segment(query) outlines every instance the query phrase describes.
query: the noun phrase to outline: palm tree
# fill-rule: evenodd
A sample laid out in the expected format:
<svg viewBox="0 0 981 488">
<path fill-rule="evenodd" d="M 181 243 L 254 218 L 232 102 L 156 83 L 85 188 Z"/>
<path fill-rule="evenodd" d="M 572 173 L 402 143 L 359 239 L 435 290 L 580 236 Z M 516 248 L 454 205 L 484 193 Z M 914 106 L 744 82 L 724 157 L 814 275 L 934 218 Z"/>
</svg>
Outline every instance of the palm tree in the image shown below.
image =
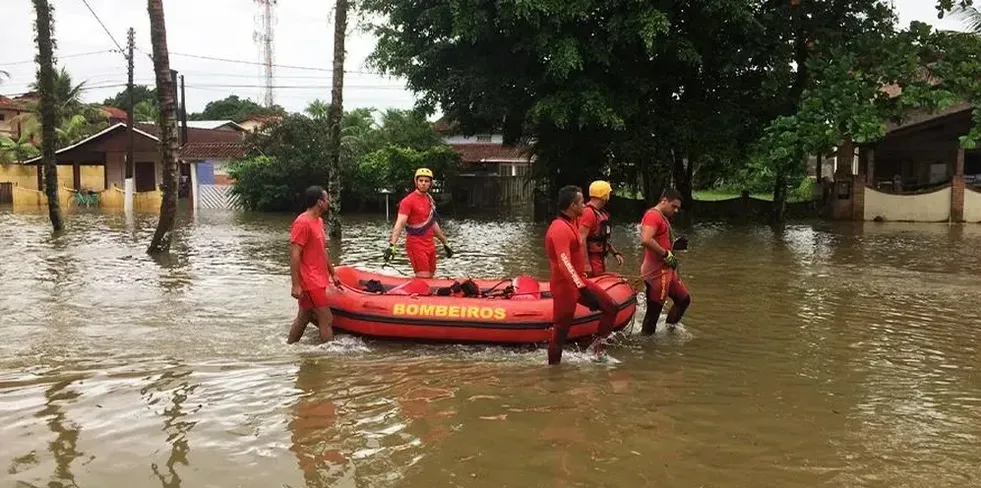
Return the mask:
<svg viewBox="0 0 981 488">
<path fill-rule="evenodd" d="M 27 134 L 21 134 L 21 136 L 16 140 L 9 137 L 0 135 L 0 164 L 5 164 L 15 161 L 19 163 L 37 156 L 38 152 L 37 148 L 31 143 Z"/>
<path fill-rule="evenodd" d="M 163 168 L 162 199 L 158 224 L 147 252 L 151 254 L 163 253 L 169 251 L 170 235 L 174 226 L 177 208 L 177 163 L 178 147 L 176 117 L 176 105 L 174 85 L 169 64 L 169 55 L 167 43 L 165 18 L 162 0 L 148 0 L 148 10 L 150 22 L 151 41 L 157 93 L 160 110 L 160 151 Z"/>
<path fill-rule="evenodd" d="M 333 74 L 331 96 L 331 101 L 327 115 L 330 148 L 329 177 L 328 185 L 329 195 L 328 229 L 331 237 L 340 239 L 342 232 L 339 218 L 341 190 L 341 126 L 343 114 L 343 101 L 342 103 L 347 17 L 349 5 L 348 0 L 336 0 L 335 9 L 333 66 Z"/>
<path fill-rule="evenodd" d="M 42 133 L 43 137 L 42 152 L 42 159 L 44 167 L 45 191 L 48 200 L 49 216 L 55 231 L 62 231 L 63 225 L 58 194 L 57 169 L 55 155 L 57 141 L 55 136 L 56 118 L 55 79 L 52 36 L 53 24 L 52 9 L 47 0 L 33 0 L 36 16 L 36 41 L 38 49 L 38 79 L 37 83 L 39 90 Z"/>
<path fill-rule="evenodd" d="M 968 6 L 957 6 L 952 11 L 952 16 L 963 21 L 967 28 L 974 33 L 981 33 L 981 12 L 976 7 Z"/>
<path fill-rule="evenodd" d="M 105 128 L 106 114 L 94 106 L 83 103 L 81 97 L 86 87 L 86 81 L 74 84 L 71 75 L 62 67 L 55 75 L 54 84 L 55 122 L 56 126 L 62 127 L 70 122 L 77 114 L 83 116 L 85 123 L 77 120 L 73 123 L 77 125 L 71 133 L 79 137 L 75 139 L 66 139 L 62 137 L 58 140 L 59 145 L 69 144 Z M 43 142 L 37 103 L 28 103 L 28 111 L 14 117 L 10 120 L 10 124 L 20 124 L 23 133 L 27 134 L 34 142 Z M 36 81 L 30 85 L 31 91 L 41 91 Z M 63 131 L 56 131 L 56 135 L 61 136 Z"/>
</svg>

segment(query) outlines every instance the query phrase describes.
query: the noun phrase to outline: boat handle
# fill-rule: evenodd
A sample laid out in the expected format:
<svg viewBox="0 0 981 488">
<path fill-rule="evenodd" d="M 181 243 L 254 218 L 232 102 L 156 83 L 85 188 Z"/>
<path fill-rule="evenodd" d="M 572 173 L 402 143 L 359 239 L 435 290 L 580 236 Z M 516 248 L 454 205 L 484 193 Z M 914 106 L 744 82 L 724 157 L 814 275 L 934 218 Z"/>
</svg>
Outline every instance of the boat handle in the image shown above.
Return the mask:
<svg viewBox="0 0 981 488">
<path fill-rule="evenodd" d="M 512 316 L 517 317 L 523 317 L 542 316 L 543 314 L 542 312 L 536 311 L 533 311 L 529 312 L 516 312 L 512 314 Z"/>
<path fill-rule="evenodd" d="M 363 308 L 365 308 L 386 311 L 390 308 L 376 303 L 370 302 L 366 302 L 362 304 Z"/>
</svg>

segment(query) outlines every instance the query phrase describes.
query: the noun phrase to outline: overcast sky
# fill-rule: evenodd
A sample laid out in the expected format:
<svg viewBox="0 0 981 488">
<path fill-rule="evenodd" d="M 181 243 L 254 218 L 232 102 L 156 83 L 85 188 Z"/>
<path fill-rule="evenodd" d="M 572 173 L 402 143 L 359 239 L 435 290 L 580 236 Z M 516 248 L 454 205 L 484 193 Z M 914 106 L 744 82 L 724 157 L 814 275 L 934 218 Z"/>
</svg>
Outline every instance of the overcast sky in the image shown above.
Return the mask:
<svg viewBox="0 0 981 488">
<path fill-rule="evenodd" d="M 208 101 L 234 94 L 261 102 L 263 98 L 262 66 L 196 58 L 187 55 L 215 57 L 259 63 L 262 58 L 253 36 L 257 26 L 259 7 L 253 0 L 164 0 L 171 67 L 184 74 L 189 112 L 201 111 Z M 313 98 L 330 99 L 332 47 L 332 0 L 279 0 L 275 8 L 274 41 L 274 60 L 276 64 L 309 69 L 275 67 L 275 102 L 292 111 L 302 110 Z M 126 82 L 126 63 L 113 41 L 86 6 L 83 0 L 51 0 L 55 10 L 58 63 L 69 71 L 76 83 L 83 80 L 92 88 L 85 95 L 86 101 L 102 101 L 123 89 Z M 410 108 L 415 99 L 402 80 L 369 74 L 364 61 L 374 48 L 375 39 L 352 28 L 348 38 L 344 98 L 345 107 Z M 0 68 L 12 76 L 0 85 L 0 94 L 15 95 L 26 91 L 34 78 L 33 8 L 31 0 L 1 0 L 5 23 L 0 31 Z M 145 2 L 138 0 L 86 0 L 119 44 L 125 48 L 127 29 L 132 26 L 136 31 L 136 48 L 150 54 L 149 25 Z M 894 0 L 902 26 L 914 20 L 924 21 L 939 28 L 962 30 L 960 22 L 948 18 L 941 21 L 936 18 L 935 0 Z M 134 77 L 138 84 L 154 85 L 152 63 L 148 55 L 137 52 Z"/>
</svg>

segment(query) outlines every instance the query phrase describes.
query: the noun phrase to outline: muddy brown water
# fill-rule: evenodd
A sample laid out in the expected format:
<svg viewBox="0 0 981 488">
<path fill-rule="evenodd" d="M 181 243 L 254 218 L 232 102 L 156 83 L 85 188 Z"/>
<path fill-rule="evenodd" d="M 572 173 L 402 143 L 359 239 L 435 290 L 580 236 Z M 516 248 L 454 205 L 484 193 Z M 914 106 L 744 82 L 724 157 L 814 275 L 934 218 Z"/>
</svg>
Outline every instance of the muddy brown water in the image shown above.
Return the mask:
<svg viewBox="0 0 981 488">
<path fill-rule="evenodd" d="M 154 487 L 615 486 L 700 487 L 782 486 L 935 487 L 981 486 L 981 275 L 981 227 L 922 224 L 797 224 L 782 229 L 702 223 L 689 230 L 692 249 L 681 256 L 681 271 L 695 299 L 682 328 L 650 337 L 622 336 L 610 353 L 618 361 L 600 365 L 569 349 L 560 368 L 545 367 L 545 350 L 479 346 L 400 344 L 343 336 L 330 345 L 317 345 L 312 327 L 299 345 L 287 346 L 284 341 L 295 304 L 289 297 L 286 245 L 289 217 L 210 212 L 181 222 L 171 258 L 154 261 L 142 253 L 156 222 L 152 217 L 94 213 L 70 215 L 66 234 L 52 238 L 45 213 L 0 213 L 0 486 Z M 439 262 L 444 274 L 502 277 L 524 272 L 546 277 L 541 224 L 496 219 L 447 221 L 458 256 Z M 349 219 L 337 256 L 341 262 L 378 270 L 388 224 L 381 218 Z M 632 274 L 639 261 L 636 226 L 619 226 L 614 231 Z"/>
</svg>

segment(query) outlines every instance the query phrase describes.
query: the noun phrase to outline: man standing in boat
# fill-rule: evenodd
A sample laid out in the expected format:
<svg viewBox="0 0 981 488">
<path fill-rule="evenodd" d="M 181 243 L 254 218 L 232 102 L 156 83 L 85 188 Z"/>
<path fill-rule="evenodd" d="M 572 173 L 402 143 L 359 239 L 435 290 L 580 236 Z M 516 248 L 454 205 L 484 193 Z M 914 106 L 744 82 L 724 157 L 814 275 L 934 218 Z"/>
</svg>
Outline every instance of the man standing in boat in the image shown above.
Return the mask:
<svg viewBox="0 0 981 488">
<path fill-rule="evenodd" d="M 619 266 L 623 266 L 623 257 L 610 242 L 611 233 L 610 214 L 605 208 L 611 197 L 612 191 L 611 185 L 607 181 L 598 180 L 591 183 L 589 187 L 590 200 L 586 205 L 579 222 L 580 232 L 586 245 L 586 269 L 588 276 L 597 276 L 606 272 L 606 256 L 612 253 Z"/>
<path fill-rule="evenodd" d="M 431 278 L 435 274 L 437 258 L 434 236 L 440 240 L 448 258 L 452 257 L 453 252 L 445 235 L 440 228 L 434 200 L 429 192 L 433 182 L 433 172 L 427 168 L 418 168 L 414 178 L 416 189 L 400 201 L 397 219 L 389 240 L 389 244 L 384 253 L 384 258 L 387 263 L 397 251 L 396 244 L 404 226 L 406 233 L 406 252 L 416 277 L 421 278 Z"/>
<path fill-rule="evenodd" d="M 561 360 L 562 349 L 575 316 L 577 304 L 581 304 L 593 311 L 601 311 L 602 315 L 599 322 L 596 339 L 590 347 L 598 357 L 604 355 L 605 339 L 612 331 L 618 307 L 607 292 L 585 277 L 585 249 L 580 234 L 578 221 L 584 210 L 584 201 L 581 188 L 574 186 L 566 186 L 559 191 L 557 199 L 559 214 L 552 222 L 546 233 L 545 246 L 550 265 L 550 287 L 553 305 L 553 324 L 548 350 L 548 364 L 558 364 Z"/>
<path fill-rule="evenodd" d="M 328 193 L 319 186 L 311 186 L 304 192 L 304 203 L 306 210 L 296 217 L 291 226 L 290 235 L 290 249 L 291 295 L 298 300 L 298 312 L 289 332 L 288 344 L 296 343 L 301 337 L 308 323 L 314 322 L 319 330 L 319 335 L 322 342 L 330 341 L 333 337 L 332 324 L 332 315 L 328 306 L 326 291 L 330 277 L 336 286 L 341 286 L 331 263 L 322 216 L 328 209 Z"/>
<path fill-rule="evenodd" d="M 641 332 L 646 335 L 655 333 L 658 319 L 667 298 L 671 298 L 673 303 L 666 320 L 668 326 L 672 331 L 682 317 L 691 302 L 691 298 L 677 271 L 678 262 L 673 253 L 675 246 L 671 239 L 671 226 L 668 220 L 675 215 L 681 206 L 682 195 L 676 189 L 670 188 L 664 191 L 657 205 L 646 212 L 641 222 L 641 243 L 646 252 L 641 268 L 641 276 L 645 283 L 647 308 Z M 677 242 L 683 242 L 687 245 L 686 239 L 682 236 Z"/>
</svg>

